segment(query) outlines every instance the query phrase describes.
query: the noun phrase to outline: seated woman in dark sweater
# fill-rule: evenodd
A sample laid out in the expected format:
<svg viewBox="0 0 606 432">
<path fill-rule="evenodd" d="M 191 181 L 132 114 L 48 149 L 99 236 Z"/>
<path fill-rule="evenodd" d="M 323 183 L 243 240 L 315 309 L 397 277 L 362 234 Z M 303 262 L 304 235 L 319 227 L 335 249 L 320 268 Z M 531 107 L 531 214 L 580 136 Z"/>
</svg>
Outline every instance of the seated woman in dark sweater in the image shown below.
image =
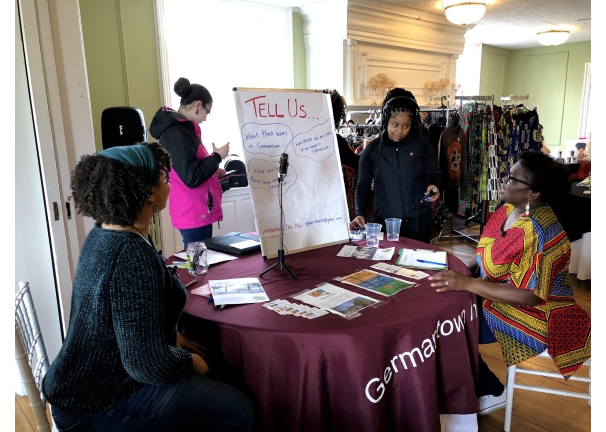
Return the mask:
<svg viewBox="0 0 606 432">
<path fill-rule="evenodd" d="M 153 215 L 166 207 L 169 191 L 170 156 L 158 143 L 111 148 L 94 155 L 83 156 L 71 176 L 72 195 L 79 213 L 94 218 L 96 223 L 82 246 L 73 289 L 69 329 L 62 348 L 43 379 L 43 392 L 50 405 L 55 425 L 59 430 L 82 431 L 248 431 L 252 429 L 254 413 L 251 403 L 240 391 L 204 377 L 209 369 L 201 354 L 201 347 L 178 332 L 176 326 L 187 300 L 187 289 L 171 272 L 160 255 L 148 240 L 149 227 Z"/>
</svg>

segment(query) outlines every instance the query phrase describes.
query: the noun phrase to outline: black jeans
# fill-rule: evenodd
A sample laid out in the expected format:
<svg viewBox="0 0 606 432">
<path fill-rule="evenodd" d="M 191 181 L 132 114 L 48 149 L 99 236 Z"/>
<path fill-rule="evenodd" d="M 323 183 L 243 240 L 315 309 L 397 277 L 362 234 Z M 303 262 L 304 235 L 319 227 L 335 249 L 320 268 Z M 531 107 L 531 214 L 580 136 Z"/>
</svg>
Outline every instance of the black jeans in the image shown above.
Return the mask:
<svg viewBox="0 0 606 432">
<path fill-rule="evenodd" d="M 254 419 L 254 410 L 250 401 L 239 390 L 222 383 L 198 375 L 175 384 L 163 386 L 147 385 L 100 414 L 84 416 L 68 414 L 51 405 L 51 412 L 57 429 L 62 432 L 121 432 L 171 432 L 175 431 L 244 432 L 252 431 Z"/>
<path fill-rule="evenodd" d="M 429 244 L 431 239 L 432 221 L 432 212 L 429 210 L 413 218 L 403 219 L 401 223 L 400 232 L 400 236 L 424 242 Z"/>
</svg>

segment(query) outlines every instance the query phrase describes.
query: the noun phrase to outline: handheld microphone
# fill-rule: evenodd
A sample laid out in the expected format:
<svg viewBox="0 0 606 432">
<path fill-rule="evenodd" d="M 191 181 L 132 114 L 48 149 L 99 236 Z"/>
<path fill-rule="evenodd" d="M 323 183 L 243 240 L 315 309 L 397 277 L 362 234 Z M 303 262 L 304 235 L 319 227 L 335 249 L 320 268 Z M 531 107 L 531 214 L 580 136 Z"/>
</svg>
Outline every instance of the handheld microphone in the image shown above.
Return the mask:
<svg viewBox="0 0 606 432">
<path fill-rule="evenodd" d="M 279 173 L 281 177 L 285 177 L 287 174 L 289 164 L 288 161 L 288 154 L 286 153 L 282 153 L 280 157 L 279 164 Z"/>
<path fill-rule="evenodd" d="M 428 202 L 430 198 L 438 192 L 438 188 L 436 186 L 429 191 L 424 193 L 424 197 L 421 202 L 421 203 Z"/>
</svg>

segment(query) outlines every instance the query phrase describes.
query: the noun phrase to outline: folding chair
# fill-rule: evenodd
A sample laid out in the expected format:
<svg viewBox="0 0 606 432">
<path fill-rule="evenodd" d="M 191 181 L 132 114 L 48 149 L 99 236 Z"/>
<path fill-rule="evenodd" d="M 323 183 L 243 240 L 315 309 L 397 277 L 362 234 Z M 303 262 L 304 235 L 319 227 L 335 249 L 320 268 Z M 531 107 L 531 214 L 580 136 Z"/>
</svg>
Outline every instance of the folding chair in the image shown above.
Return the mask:
<svg viewBox="0 0 606 432">
<path fill-rule="evenodd" d="M 515 383 L 515 378 L 516 372 L 547 377 L 563 379 L 562 375 L 558 373 L 530 370 L 514 365 L 508 367 L 507 378 L 507 388 L 505 414 L 504 429 L 505 432 L 510 432 L 512 411 L 513 409 L 513 392 L 514 388 L 572 397 L 587 399 L 591 407 L 591 358 L 582 365 L 589 367 L 589 377 L 583 377 L 571 376 L 568 380 L 580 381 L 589 383 L 589 385 L 587 393 L 581 392 L 563 391 L 544 387 L 523 385 Z M 551 358 L 546 350 L 537 357 L 546 358 Z"/>
<path fill-rule="evenodd" d="M 46 402 L 41 392 L 42 379 L 49 368 L 49 362 L 29 287 L 29 282 L 23 281 L 18 283 L 20 288 L 15 300 L 15 356 L 19 369 L 21 378 L 38 426 L 38 432 L 51 432 L 51 427 L 46 414 Z"/>
</svg>

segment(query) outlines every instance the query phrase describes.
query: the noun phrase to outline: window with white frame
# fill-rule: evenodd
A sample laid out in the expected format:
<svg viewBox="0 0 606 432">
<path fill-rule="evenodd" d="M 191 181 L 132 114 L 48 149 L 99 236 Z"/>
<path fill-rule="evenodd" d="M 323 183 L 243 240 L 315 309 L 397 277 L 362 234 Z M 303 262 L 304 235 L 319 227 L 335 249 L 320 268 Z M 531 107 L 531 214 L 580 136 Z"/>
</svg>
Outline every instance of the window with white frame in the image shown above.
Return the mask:
<svg viewBox="0 0 606 432">
<path fill-rule="evenodd" d="M 293 88 L 292 23 L 292 13 L 290 8 L 269 6 L 247 1 L 225 0 L 166 0 L 158 2 L 158 18 L 161 47 L 161 66 L 165 100 L 171 108 L 178 110 L 180 99 L 172 90 L 177 78 L 184 77 L 207 88 L 213 97 L 212 113 L 201 126 L 203 143 L 210 152 L 213 141 L 219 147 L 230 141 L 230 152 L 243 157 L 241 138 L 238 126 L 233 91 L 233 87 L 262 88 Z"/>
<path fill-rule="evenodd" d="M 591 138 L 591 67 L 591 63 L 586 63 L 585 65 L 584 88 L 583 86 L 582 104 L 580 124 L 579 131 L 579 138 Z"/>
</svg>

